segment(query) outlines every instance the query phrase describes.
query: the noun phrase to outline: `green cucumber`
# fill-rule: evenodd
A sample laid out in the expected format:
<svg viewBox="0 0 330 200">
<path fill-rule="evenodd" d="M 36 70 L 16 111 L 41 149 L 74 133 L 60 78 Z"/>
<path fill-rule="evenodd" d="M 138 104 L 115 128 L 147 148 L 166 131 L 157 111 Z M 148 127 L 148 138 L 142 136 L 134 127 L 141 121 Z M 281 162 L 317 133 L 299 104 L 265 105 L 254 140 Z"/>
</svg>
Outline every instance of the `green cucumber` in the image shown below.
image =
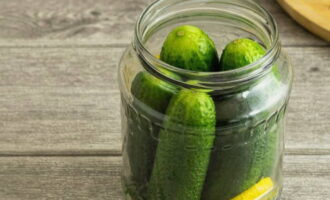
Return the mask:
<svg viewBox="0 0 330 200">
<path fill-rule="evenodd" d="M 133 196 L 141 197 L 145 194 L 146 186 L 149 180 L 152 170 L 157 143 L 157 139 L 159 131 L 159 125 L 154 123 L 158 119 L 154 119 L 150 113 L 151 112 L 162 114 L 164 114 L 172 96 L 177 92 L 177 88 L 173 85 L 163 81 L 144 71 L 138 73 L 132 83 L 131 92 L 134 98 L 133 105 L 134 109 L 130 107 L 129 108 L 128 132 L 126 140 L 126 144 L 127 156 L 130 168 L 132 183 L 129 183 L 128 188 L 129 193 Z M 167 71 L 162 72 L 172 78 L 179 79 L 179 77 L 174 74 Z M 150 110 L 149 113 L 146 108 Z"/>
<path fill-rule="evenodd" d="M 277 90 L 280 85 L 277 79 L 278 75 L 277 71 L 274 71 L 265 77 L 270 81 L 263 80 L 250 86 L 251 88 L 245 97 L 240 93 L 225 97 L 215 95 L 214 99 L 217 110 L 217 115 L 223 118 L 221 122 L 217 119 L 219 127 L 225 126 L 234 121 L 238 122 L 240 127 L 233 127 L 226 130 L 226 133 L 220 133 L 215 142 L 215 150 L 212 155 L 211 161 L 202 197 L 203 200 L 228 200 L 243 192 L 254 185 L 263 177 L 268 177 L 272 175 L 279 147 L 279 129 L 276 121 L 271 116 L 275 111 L 271 109 L 267 103 L 272 99 L 273 90 Z M 233 70 L 247 65 L 262 57 L 265 53 L 263 47 L 256 42 L 248 39 L 239 39 L 228 44 L 222 54 L 220 66 L 222 70 Z M 260 111 L 254 114 L 252 124 L 254 125 L 244 125 L 248 115 L 253 111 Z M 277 70 L 277 66 L 272 68 Z"/>
<path fill-rule="evenodd" d="M 220 71 L 232 70 L 235 69 L 243 67 L 257 61 L 257 60 L 261 58 L 266 54 L 266 50 L 257 42 L 250 39 L 245 38 L 241 38 L 233 41 L 226 45 L 226 46 L 221 56 L 220 63 Z M 280 79 L 280 73 L 278 68 L 275 64 L 275 66 L 272 66 L 272 72 L 277 79 Z"/>
<path fill-rule="evenodd" d="M 210 165 L 208 171 L 207 177 L 203 191 L 202 200 L 229 200 L 242 192 L 242 186 L 251 165 L 252 149 L 246 146 L 236 144 L 242 140 L 237 139 L 232 135 L 227 136 L 217 136 L 215 143 L 215 150 L 212 155 Z"/>
<path fill-rule="evenodd" d="M 186 69 L 194 71 L 202 71 L 206 72 L 211 71 L 216 71 L 218 68 L 219 60 L 217 52 L 214 43 L 207 34 L 197 27 L 189 25 L 185 25 L 177 27 L 170 32 L 167 37 L 163 45 L 160 56 L 160 59 L 165 62 L 179 68 Z"/>
<path fill-rule="evenodd" d="M 234 127 L 222 132 L 218 132 L 222 135 L 217 135 L 214 146 L 215 146 L 215 150 L 213 151 L 206 181 L 203 191 L 202 200 L 228 200 L 234 197 L 248 189 L 263 177 L 277 177 L 274 173 L 274 168 L 278 166 L 276 164 L 278 158 L 279 148 L 279 136 L 281 130 L 277 124 L 279 122 L 265 121 L 254 127 Z M 254 117 L 266 119 L 270 118 L 270 113 L 266 111 L 263 112 Z M 217 103 L 217 110 L 218 106 L 222 103 L 221 101 Z M 244 120 L 240 122 L 244 125 Z"/>
<path fill-rule="evenodd" d="M 158 144 L 154 166 L 148 189 L 148 200 L 200 200 L 210 158 L 215 136 L 215 124 L 216 120 L 215 113 L 215 106 L 213 100 L 207 93 L 184 89 L 174 96 L 171 101 L 166 113 L 168 117 L 164 123 L 164 129 L 160 131 Z"/>
<path fill-rule="evenodd" d="M 177 87 L 174 85 L 164 81 L 147 72 L 139 72 L 136 76 L 132 83 L 131 92 L 135 99 L 136 99 L 143 103 L 152 109 L 159 112 L 164 114 L 168 105 L 173 94 L 177 92 Z M 179 76 L 169 71 L 165 70 L 160 70 L 163 74 L 173 79 L 179 80 L 180 78 Z"/>
<path fill-rule="evenodd" d="M 278 116 L 273 116 L 269 122 L 269 132 L 266 138 L 268 146 L 265 152 L 265 157 L 263 175 L 265 177 L 269 176 L 268 177 L 272 176 L 276 177 L 278 176 L 276 168 L 277 169 L 281 163 L 282 156 L 279 154 L 283 153 L 281 151 L 284 145 L 280 142 L 284 140 L 281 137 L 281 133 L 283 130 L 283 124 L 285 107 L 283 106 L 277 115 Z"/>
<path fill-rule="evenodd" d="M 264 48 L 258 43 L 250 39 L 242 38 L 241 39 L 237 39 L 229 43 L 225 48 L 222 54 L 220 61 L 220 70 L 223 71 L 236 69 L 250 64 L 256 61 L 262 57 L 263 57 L 266 52 Z"/>
</svg>

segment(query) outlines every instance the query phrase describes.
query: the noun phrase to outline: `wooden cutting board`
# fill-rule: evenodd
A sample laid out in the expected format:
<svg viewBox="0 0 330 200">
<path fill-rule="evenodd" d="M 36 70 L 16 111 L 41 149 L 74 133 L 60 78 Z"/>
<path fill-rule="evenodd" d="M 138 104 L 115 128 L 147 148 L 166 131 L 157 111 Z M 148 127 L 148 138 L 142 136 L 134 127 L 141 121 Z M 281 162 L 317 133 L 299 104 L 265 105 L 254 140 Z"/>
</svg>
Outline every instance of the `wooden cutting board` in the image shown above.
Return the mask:
<svg viewBox="0 0 330 200">
<path fill-rule="evenodd" d="M 286 12 L 299 23 L 310 31 L 318 35 L 326 40 L 330 42 L 330 0 L 278 0 L 279 4 L 283 7 Z"/>
</svg>

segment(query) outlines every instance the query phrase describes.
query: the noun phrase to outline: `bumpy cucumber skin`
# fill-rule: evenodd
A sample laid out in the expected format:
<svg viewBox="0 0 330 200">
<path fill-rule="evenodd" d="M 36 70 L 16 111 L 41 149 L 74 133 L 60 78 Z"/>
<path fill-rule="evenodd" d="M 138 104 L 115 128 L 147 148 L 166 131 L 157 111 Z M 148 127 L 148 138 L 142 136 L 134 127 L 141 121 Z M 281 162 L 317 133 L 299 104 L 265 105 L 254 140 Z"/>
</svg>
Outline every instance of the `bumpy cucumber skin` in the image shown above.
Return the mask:
<svg viewBox="0 0 330 200">
<path fill-rule="evenodd" d="M 258 43 L 252 40 L 244 38 L 243 38 L 232 41 L 225 48 L 222 54 L 220 61 L 220 70 L 222 71 L 236 69 L 245 66 L 254 62 L 261 58 L 266 52 L 264 48 Z"/>
<path fill-rule="evenodd" d="M 262 178 L 265 177 L 273 176 L 274 169 L 278 151 L 279 131 L 280 131 L 276 124 L 274 125 L 272 131 L 264 130 L 264 123 L 262 126 L 256 127 L 254 130 L 255 137 L 246 143 L 236 144 L 239 142 L 234 139 L 235 135 L 221 136 L 217 136 L 215 143 L 215 150 L 212 155 L 207 177 L 201 200 L 229 200 L 243 192 L 252 186 Z M 224 149 L 227 144 L 233 144 L 232 149 Z M 235 134 L 245 134 L 243 133 L 232 133 Z"/>
<path fill-rule="evenodd" d="M 165 62 L 179 68 L 186 69 L 194 71 L 203 71 L 205 72 L 218 70 L 219 62 L 218 54 L 213 41 L 207 34 L 197 27 L 188 25 L 183 25 L 185 26 L 180 26 L 172 30 L 168 35 L 163 45 L 160 56 L 160 59 Z"/>
<path fill-rule="evenodd" d="M 222 137 L 217 137 L 215 144 L 216 151 L 214 151 L 212 156 L 204 189 L 203 191 L 202 200 L 228 200 L 231 198 L 236 196 L 242 192 L 242 186 L 247 174 L 250 167 L 252 153 L 250 149 L 245 146 L 238 146 L 235 148 L 226 150 L 222 150 L 224 147 L 223 143 L 228 143 L 225 142 L 233 139 Z"/>
<path fill-rule="evenodd" d="M 228 135 L 218 136 L 215 142 L 215 146 L 216 150 L 213 152 L 207 178 L 203 191 L 202 200 L 228 200 L 240 194 L 258 182 L 263 177 L 268 177 L 273 176 L 274 167 L 278 157 L 279 147 L 279 139 L 280 129 L 275 121 L 267 121 L 272 113 L 266 107 L 264 111 L 254 116 L 255 121 L 264 122 L 252 129 L 253 133 L 253 139 L 248 140 L 243 138 L 240 142 L 236 141 L 239 135 L 250 134 L 235 129 Z M 238 39 L 228 45 L 225 49 L 221 58 L 221 70 L 227 70 L 236 69 L 244 66 L 256 61 L 264 55 L 265 51 L 258 43 L 248 39 Z M 271 81 L 266 87 L 254 92 L 255 98 L 248 97 L 244 100 L 245 104 L 241 102 L 237 102 L 237 106 L 229 104 L 232 100 L 230 99 L 226 100 L 221 97 L 215 98 L 218 113 L 218 106 L 223 107 L 219 110 L 223 111 L 227 110 L 223 106 L 224 101 L 235 113 L 231 114 L 232 117 L 236 116 L 238 120 L 241 115 L 257 110 L 260 110 L 267 101 L 272 98 L 273 91 L 278 89 L 280 86 L 279 80 L 280 76 L 277 66 L 273 66 L 272 73 L 265 78 Z M 225 148 L 228 144 L 232 144 L 232 148 Z M 242 125 L 245 122 L 241 121 Z"/>
<path fill-rule="evenodd" d="M 251 144 L 247 144 L 249 145 L 251 155 L 250 156 L 250 167 L 249 167 L 245 176 L 244 180 L 242 180 L 242 184 L 238 187 L 240 191 L 244 191 L 251 187 L 263 177 L 264 166 L 266 161 L 266 153 L 268 146 L 268 138 L 270 133 L 266 130 L 264 126 L 263 125 L 254 128 L 254 134 L 256 134 L 256 138 L 254 140 Z"/>
<path fill-rule="evenodd" d="M 151 108 L 161 113 L 165 113 L 167 107 L 173 94 L 178 90 L 176 86 L 163 81 L 150 74 L 147 72 L 139 72 L 136 76 L 132 83 L 131 92 L 134 97 Z M 162 71 L 168 76 L 175 79 L 179 79 L 178 76 L 168 71 Z"/>
<path fill-rule="evenodd" d="M 127 135 L 126 147 L 128 156 L 128 160 L 131 168 L 131 179 L 133 180 L 133 184 L 128 187 L 129 193 L 137 199 L 144 195 L 146 192 L 146 186 L 149 180 L 153 166 L 154 158 L 157 146 L 157 138 L 159 131 L 159 127 L 147 121 L 148 115 L 144 110 L 137 110 L 142 104 L 160 113 L 164 114 L 172 96 L 178 90 L 175 86 L 165 82 L 153 76 L 147 72 L 139 72 L 136 76 L 132 83 L 131 92 L 134 98 L 133 105 L 136 111 L 129 107 L 131 113 L 138 113 L 139 115 L 135 114 L 129 121 L 128 128 L 129 133 Z M 169 72 L 163 72 L 173 78 L 178 78 L 176 75 Z M 152 131 L 151 133 L 150 126 L 152 126 Z M 142 114 L 144 118 L 141 117 Z"/>
<path fill-rule="evenodd" d="M 201 194 L 205 179 L 215 136 L 215 125 L 216 121 L 215 112 L 215 106 L 211 97 L 205 93 L 184 89 L 173 97 L 166 113 L 168 118 L 164 123 L 164 130 L 160 131 L 159 140 L 154 166 L 148 189 L 148 200 L 200 200 Z"/>
<path fill-rule="evenodd" d="M 241 38 L 233 41 L 226 45 L 225 49 L 224 49 L 220 59 L 220 71 L 232 70 L 235 69 L 243 67 L 257 61 L 257 60 L 261 58 L 265 55 L 266 51 L 260 44 L 250 39 L 245 38 Z M 281 76 L 279 71 L 278 66 L 274 65 L 273 67 L 272 65 L 272 71 L 274 75 L 277 79 L 280 79 L 280 75 Z"/>
</svg>

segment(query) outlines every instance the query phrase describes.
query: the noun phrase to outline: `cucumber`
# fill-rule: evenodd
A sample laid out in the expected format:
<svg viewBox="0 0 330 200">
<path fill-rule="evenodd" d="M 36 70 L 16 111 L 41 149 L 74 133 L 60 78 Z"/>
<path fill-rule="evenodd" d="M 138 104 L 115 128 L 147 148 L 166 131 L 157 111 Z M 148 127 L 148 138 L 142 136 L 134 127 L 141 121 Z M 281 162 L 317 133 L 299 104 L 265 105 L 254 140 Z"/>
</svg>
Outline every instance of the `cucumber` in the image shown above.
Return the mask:
<svg viewBox="0 0 330 200">
<path fill-rule="evenodd" d="M 128 183 L 127 189 L 131 196 L 136 196 L 135 200 L 143 197 L 145 193 L 146 187 L 150 177 L 153 165 L 156 150 L 158 133 L 160 128 L 155 122 L 160 119 L 154 119 L 150 112 L 160 113 L 157 115 L 164 114 L 172 96 L 178 89 L 173 85 L 163 81 L 144 71 L 138 73 L 132 83 L 131 92 L 134 98 L 133 104 L 134 110 L 132 107 L 128 107 L 129 113 L 129 117 L 127 130 L 129 131 L 126 135 L 126 146 L 127 156 L 130 168 L 132 183 Z M 180 78 L 176 75 L 167 71 L 162 72 L 175 79 L 179 79 Z M 150 111 L 149 113 L 146 108 Z"/>
<path fill-rule="evenodd" d="M 272 176 L 277 177 L 278 175 L 276 169 L 277 168 L 278 168 L 281 163 L 282 156 L 280 154 L 283 147 L 281 143 L 282 140 L 283 142 L 283 138 L 281 138 L 281 131 L 283 131 L 283 124 L 285 107 L 282 107 L 277 116 L 272 117 L 272 118 L 269 122 L 269 133 L 267 136 L 267 144 L 268 144 L 267 148 L 265 152 L 265 157 L 263 175 L 264 177 L 268 176 Z"/>
<path fill-rule="evenodd" d="M 189 25 L 186 25 L 177 27 L 170 32 L 167 37 L 163 45 L 161 50 L 160 59 L 167 63 L 180 68 L 195 71 L 203 71 L 205 72 L 218 70 L 219 60 L 216 48 L 213 41 L 207 34 L 197 27 Z"/>
<path fill-rule="evenodd" d="M 271 176 L 271 177 L 276 176 L 274 173 L 274 168 L 278 165 L 274 165 L 277 161 L 279 150 L 279 137 L 280 129 L 276 123 L 268 122 L 264 122 L 254 127 L 239 128 L 234 127 L 221 133 L 215 140 L 215 149 L 212 154 L 205 185 L 203 191 L 202 200 L 228 200 L 236 196 L 249 188 L 261 179 L 261 178 Z M 270 113 L 266 111 L 262 113 L 255 117 L 266 119 L 270 117 Z M 244 120 L 240 122 L 244 125 Z M 270 128 L 265 129 L 268 125 Z"/>
<path fill-rule="evenodd" d="M 216 121 L 215 112 L 215 106 L 211 97 L 207 93 L 184 89 L 174 95 L 166 112 L 168 117 L 164 123 L 164 129 L 160 131 L 159 140 L 155 161 L 148 189 L 148 200 L 200 200 L 201 194 L 205 179 L 215 136 L 215 125 Z"/>
<path fill-rule="evenodd" d="M 278 71 L 272 71 L 267 78 L 269 82 L 260 81 L 251 86 L 248 96 L 243 98 L 240 93 L 235 94 L 231 97 L 215 96 L 214 99 L 216 105 L 218 126 L 220 127 L 236 122 L 241 127 L 234 127 L 226 130 L 225 133 L 220 133 L 215 142 L 215 150 L 212 155 L 207 177 L 202 196 L 202 200 L 228 200 L 238 195 L 254 185 L 263 177 L 273 176 L 274 166 L 279 148 L 279 128 L 274 120 L 272 117 L 273 112 L 267 103 L 272 99 L 273 90 L 277 90 L 280 85 L 278 81 Z M 239 68 L 254 62 L 263 56 L 266 51 L 258 43 L 248 39 L 239 39 L 228 44 L 222 54 L 220 66 L 222 70 L 230 70 Z M 251 117 L 249 114 L 254 111 L 260 111 L 253 116 L 253 125 L 244 125 L 246 120 Z"/>
<path fill-rule="evenodd" d="M 132 83 L 131 92 L 135 99 L 138 100 L 152 109 L 159 112 L 164 114 L 172 96 L 177 92 L 177 87 L 174 85 L 159 79 L 145 71 L 143 72 L 139 72 L 136 76 Z M 169 77 L 178 80 L 181 78 L 179 76 L 169 71 L 161 70 L 163 74 Z"/>
<path fill-rule="evenodd" d="M 252 159 L 251 158 L 253 153 L 251 150 L 250 146 L 236 145 L 241 140 L 237 140 L 231 135 L 220 137 L 219 135 L 215 142 L 215 150 L 212 155 L 207 177 L 202 196 L 201 200 L 228 200 L 238 195 L 243 191 L 242 186 L 248 172 L 251 166 Z M 231 144 L 232 146 L 228 145 Z"/>
<path fill-rule="evenodd" d="M 241 39 L 237 39 L 229 43 L 225 48 L 221 56 L 220 63 L 220 69 L 221 71 L 237 69 L 250 64 L 256 61 L 262 57 L 263 57 L 266 52 L 264 48 L 258 43 L 250 39 L 242 38 Z"/>
<path fill-rule="evenodd" d="M 245 38 L 241 38 L 233 41 L 226 45 L 226 46 L 221 56 L 220 63 L 220 71 L 232 70 L 235 69 L 243 67 L 257 61 L 257 60 L 261 58 L 266 54 L 266 50 L 257 42 L 250 39 Z M 272 72 L 275 77 L 279 80 L 280 78 L 280 73 L 277 65 L 274 66 L 272 66 Z"/>
</svg>

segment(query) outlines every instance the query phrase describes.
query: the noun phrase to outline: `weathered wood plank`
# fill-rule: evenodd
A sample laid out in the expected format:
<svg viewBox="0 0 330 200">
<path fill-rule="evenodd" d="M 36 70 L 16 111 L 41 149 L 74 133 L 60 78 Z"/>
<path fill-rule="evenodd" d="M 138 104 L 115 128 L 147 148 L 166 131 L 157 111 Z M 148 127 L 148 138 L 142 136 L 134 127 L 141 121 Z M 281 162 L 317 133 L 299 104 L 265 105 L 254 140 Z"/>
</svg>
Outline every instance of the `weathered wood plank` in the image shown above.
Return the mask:
<svg viewBox="0 0 330 200">
<path fill-rule="evenodd" d="M 120 157 L 102 157 L 2 157 L 0 160 L 0 195 L 1 199 L 12 200 L 21 200 L 62 199 L 79 199 L 83 200 L 96 199 L 110 199 L 112 200 L 121 199 L 120 172 Z"/>
<path fill-rule="evenodd" d="M 50 200 L 55 199 L 105 199 L 118 200 L 122 199 L 122 191 L 120 181 L 120 175 L 121 157 L 0 157 L 0 195 L 2 199 L 11 200 L 32 200 L 46 199 Z M 330 156 L 286 156 L 284 164 L 284 173 L 285 177 L 284 182 L 283 200 L 298 200 L 302 199 L 315 200 L 330 200 Z"/>
<path fill-rule="evenodd" d="M 123 45 L 128 43 L 133 34 L 134 24 L 137 17 L 141 12 L 152 0 L 96 0 L 86 0 L 78 3 L 74 0 L 29 0 L 27 1 L 15 0 L 9 1 L 0 1 L 0 46 L 73 46 L 96 45 Z M 287 15 L 282 10 L 274 0 L 261 0 L 262 5 L 269 9 L 278 22 L 282 38 L 283 44 L 287 46 L 298 45 L 307 45 L 311 46 L 316 45 L 328 45 L 327 43 L 314 36 L 302 28 Z"/>
<path fill-rule="evenodd" d="M 40 48 L 6 49 L 0 48 L 0 57 L 2 61 L 0 68 L 0 154 L 56 154 L 76 154 L 94 154 L 90 150 L 95 150 L 99 153 L 106 154 L 110 152 L 119 152 L 121 144 L 120 140 L 119 95 L 115 78 L 118 59 L 123 49 L 97 48 L 68 49 L 54 48 L 46 49 Z"/>
<path fill-rule="evenodd" d="M 59 48 L 16 48 L 4 49 L 0 48 L 0 57 L 1 61 L 0 70 L 0 155 L 18 155 L 77 154 L 120 154 L 121 143 L 119 106 L 120 102 L 116 78 L 116 67 L 123 48 L 69 48 L 65 49 Z M 292 154 L 330 154 L 330 108 L 329 104 L 330 90 L 330 48 L 285 48 L 292 58 L 295 70 L 295 80 L 289 109 L 286 141 L 287 153 Z"/>
<path fill-rule="evenodd" d="M 1 60 L 0 69 L 0 86 L 29 86 L 37 88 L 48 86 L 64 87 L 73 86 L 96 87 L 108 89 L 117 89 L 117 83 L 114 81 L 117 75 L 116 72 L 116 67 L 119 61 L 119 58 L 124 50 L 123 48 L 45 48 L 0 48 L 0 56 Z"/>
<path fill-rule="evenodd" d="M 127 1 L 115 0 L 86 0 L 79 2 L 72 0 L 46 0 L 29 0 L 25 1 L 17 0 L 11 1 L 0 1 L 0 46 L 57 46 L 98 45 L 102 45 L 110 43 L 123 43 L 123 40 L 117 40 L 121 38 L 125 39 L 126 44 L 132 33 L 125 30 L 133 30 L 133 26 L 135 19 L 142 9 L 142 5 L 132 0 Z"/>
<path fill-rule="evenodd" d="M 294 83 L 292 92 L 290 105 L 288 111 L 288 122 L 286 138 L 288 148 L 302 148 L 307 147 L 313 149 L 329 149 L 330 145 L 330 122 L 329 124 L 330 116 L 330 86 L 330 48 L 287 48 L 285 49 L 291 58 L 294 68 Z"/>
</svg>

